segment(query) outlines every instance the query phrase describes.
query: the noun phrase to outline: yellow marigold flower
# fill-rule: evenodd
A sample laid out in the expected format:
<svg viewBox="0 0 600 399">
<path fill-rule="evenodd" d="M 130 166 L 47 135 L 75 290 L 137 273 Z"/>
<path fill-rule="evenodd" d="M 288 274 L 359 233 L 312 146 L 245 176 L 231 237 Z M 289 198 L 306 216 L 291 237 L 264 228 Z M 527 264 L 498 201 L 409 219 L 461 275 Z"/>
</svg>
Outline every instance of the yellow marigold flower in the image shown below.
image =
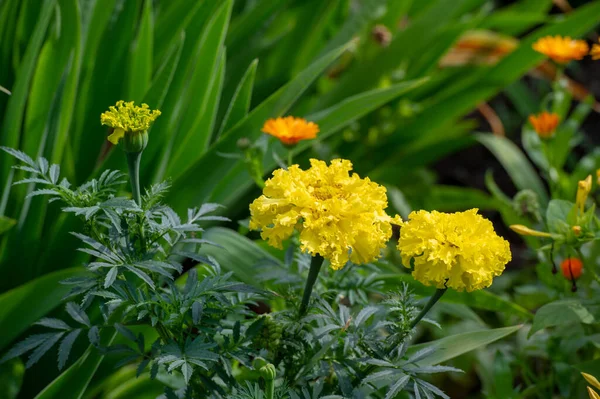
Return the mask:
<svg viewBox="0 0 600 399">
<path fill-rule="evenodd" d="M 279 139 L 284 145 L 296 145 L 300 140 L 314 139 L 319 131 L 318 125 L 312 122 L 309 122 L 302 118 L 298 118 L 291 116 L 286 117 L 282 117 L 267 120 L 263 126 L 262 131 Z"/>
<path fill-rule="evenodd" d="M 453 288 L 459 291 L 465 290 L 469 292 L 490 286 L 494 276 L 500 275 L 511 258 L 511 254 L 508 242 L 495 233 L 492 223 L 478 214 L 476 208 L 464 212 L 450 213 L 419 211 L 409 214 L 409 221 L 404 223 L 401 228 L 398 246 L 405 266 L 410 268 L 412 258 L 414 266 L 413 277 L 425 285 L 432 285 L 438 288 Z"/>
<path fill-rule="evenodd" d="M 342 269 L 349 259 L 357 265 L 376 260 L 392 233 L 391 223 L 402 224 L 399 216 L 392 218 L 386 214 L 387 201 L 386 188 L 366 178 L 362 179 L 355 173 L 351 174 L 352 166 L 351 161 L 338 159 L 332 161 L 329 166 L 323 161 L 310 159 L 311 167 L 304 171 L 296 165 L 289 166 L 288 170 L 280 169 L 275 171 L 272 178 L 266 181 L 263 194 L 250 205 L 251 218 L 249 226 L 252 230 L 262 229 L 261 236 L 272 246 L 282 249 L 282 241 L 290 237 L 295 229 L 300 232 L 301 249 L 314 256 L 319 255 L 329 260 L 333 269 Z"/>
<path fill-rule="evenodd" d="M 600 59 L 600 45 L 598 44 L 593 44 L 591 49 L 590 54 L 593 60 L 597 60 Z"/>
<path fill-rule="evenodd" d="M 583 213 L 586 201 L 588 196 L 591 191 L 592 185 L 592 178 L 590 174 L 585 179 L 578 182 L 578 187 L 576 195 L 576 204 L 579 210 Z"/>
<path fill-rule="evenodd" d="M 555 130 L 559 123 L 559 117 L 557 114 L 544 111 L 537 115 L 530 115 L 529 120 L 537 134 L 542 138 L 549 138 L 553 135 Z"/>
<path fill-rule="evenodd" d="M 589 49 L 588 45 L 585 41 L 573 39 L 569 37 L 553 36 L 547 36 L 537 40 L 532 46 L 534 50 L 545 55 L 559 63 L 567 63 L 573 60 L 581 60 L 588 53 Z"/>
<path fill-rule="evenodd" d="M 521 235 L 535 236 L 538 237 L 553 237 L 550 233 L 534 230 L 526 226 L 522 225 L 509 225 L 510 229 Z"/>
<path fill-rule="evenodd" d="M 124 137 L 126 133 L 139 133 L 147 131 L 152 124 L 161 113 L 159 110 L 150 110 L 148 104 L 144 104 L 135 107 L 134 102 L 126 102 L 119 100 L 115 106 L 110 106 L 108 111 L 101 114 L 101 124 L 114 128 L 113 133 L 107 138 L 110 142 L 116 145 L 120 139 Z"/>
</svg>

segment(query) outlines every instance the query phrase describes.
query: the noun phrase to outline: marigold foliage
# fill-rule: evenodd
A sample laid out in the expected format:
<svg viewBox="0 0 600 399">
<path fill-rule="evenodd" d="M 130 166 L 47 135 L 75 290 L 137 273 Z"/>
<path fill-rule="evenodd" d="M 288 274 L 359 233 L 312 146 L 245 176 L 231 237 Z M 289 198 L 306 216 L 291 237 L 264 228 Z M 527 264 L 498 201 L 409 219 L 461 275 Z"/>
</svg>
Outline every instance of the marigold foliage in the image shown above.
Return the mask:
<svg viewBox="0 0 600 399">
<path fill-rule="evenodd" d="M 419 211 L 410 213 L 408 221 L 402 227 L 398 246 L 404 263 L 408 268 L 413 258 L 414 262 L 413 277 L 425 285 L 432 285 L 438 288 L 450 287 L 460 291 L 466 290 L 470 292 L 490 286 L 494 276 L 500 275 L 511 258 L 511 254 L 508 242 L 496 234 L 490 221 L 477 214 L 478 209 L 472 209 L 464 212 L 450 213 Z"/>
<path fill-rule="evenodd" d="M 557 114 L 544 111 L 539 114 L 535 115 L 530 115 L 529 120 L 537 134 L 542 138 L 550 138 L 554 133 L 559 123 L 559 117 Z"/>
<path fill-rule="evenodd" d="M 588 45 L 585 41 L 573 39 L 569 37 L 553 36 L 547 36 L 537 40 L 532 46 L 534 50 L 547 56 L 558 63 L 567 63 L 573 60 L 581 60 L 584 56 L 588 54 L 589 49 Z"/>
<path fill-rule="evenodd" d="M 107 139 L 116 145 L 121 138 L 127 133 L 140 132 L 148 130 L 151 125 L 161 113 L 159 110 L 151 110 L 147 104 L 143 104 L 140 106 L 136 106 L 133 101 L 129 102 L 125 102 L 120 99 L 115 106 L 110 106 L 108 111 L 101 114 L 101 123 L 115 129 L 113 133 Z"/>
<path fill-rule="evenodd" d="M 294 145 L 302 140 L 315 139 L 319 130 L 318 125 L 312 122 L 309 122 L 304 119 L 291 116 L 286 117 L 282 117 L 267 120 L 262 128 L 262 132 L 273 136 L 280 140 L 284 145 Z"/>
<path fill-rule="evenodd" d="M 392 233 L 391 223 L 402 224 L 399 216 L 392 218 L 386 214 L 387 201 L 386 188 L 366 178 L 362 179 L 355 173 L 351 175 L 352 165 L 350 161 L 338 159 L 332 161 L 329 166 L 323 161 L 311 159 L 311 167 L 305 171 L 294 165 L 287 170 L 281 169 L 275 171 L 272 178 L 267 181 L 262 195 L 250 205 L 251 216 L 250 228 L 254 230 L 262 229 L 261 237 L 274 247 L 282 248 L 282 241 L 290 237 L 296 229 L 300 232 L 301 249 L 314 256 L 318 254 L 329 260 L 333 269 L 342 269 L 349 259 L 356 264 L 363 264 L 377 259 Z"/>
</svg>

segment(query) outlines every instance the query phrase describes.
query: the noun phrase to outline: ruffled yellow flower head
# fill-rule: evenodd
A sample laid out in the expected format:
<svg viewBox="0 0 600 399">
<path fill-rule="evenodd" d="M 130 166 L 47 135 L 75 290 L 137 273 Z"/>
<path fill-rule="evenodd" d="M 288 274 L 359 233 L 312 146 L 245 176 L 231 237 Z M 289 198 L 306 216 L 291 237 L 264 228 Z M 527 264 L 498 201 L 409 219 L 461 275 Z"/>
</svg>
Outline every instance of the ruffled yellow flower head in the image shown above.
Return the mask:
<svg viewBox="0 0 600 399">
<path fill-rule="evenodd" d="M 262 132 L 273 136 L 280 140 L 284 145 L 296 145 L 300 140 L 314 139 L 319 131 L 318 125 L 312 122 L 309 122 L 304 119 L 291 116 L 286 117 L 282 117 L 267 120 L 262 128 Z"/>
<path fill-rule="evenodd" d="M 290 237 L 295 229 L 300 232 L 301 249 L 314 256 L 319 255 L 329 260 L 333 269 L 342 269 L 349 259 L 356 264 L 363 264 L 377 259 L 392 233 L 391 223 L 402 224 L 399 216 L 392 218 L 384 211 L 387 206 L 386 189 L 366 178 L 362 179 L 355 173 L 351 175 L 352 165 L 350 161 L 338 159 L 332 161 L 329 166 L 323 161 L 311 159 L 311 167 L 304 171 L 296 165 L 290 166 L 288 170 L 280 169 L 275 171 L 272 178 L 266 181 L 263 194 L 250 205 L 251 218 L 249 226 L 254 230 L 262 229 L 261 235 L 271 246 L 282 248 L 282 241 Z"/>
<path fill-rule="evenodd" d="M 126 102 L 119 100 L 115 106 L 110 106 L 108 111 L 101 114 L 101 124 L 114 128 L 113 133 L 107 138 L 110 142 L 116 145 L 120 139 L 124 137 L 126 133 L 138 133 L 147 131 L 156 119 L 162 113 L 158 110 L 150 110 L 148 104 L 143 104 L 139 106 L 134 105 L 134 102 Z"/>
<path fill-rule="evenodd" d="M 547 36 L 537 40 L 532 46 L 534 50 L 547 56 L 558 63 L 567 63 L 573 60 L 581 60 L 588 53 L 589 47 L 585 41 L 581 40 L 576 40 L 569 37 L 553 36 Z"/>
<path fill-rule="evenodd" d="M 432 285 L 438 288 L 453 288 L 458 291 L 465 290 L 469 292 L 490 286 L 494 276 L 500 275 L 511 258 L 511 254 L 508 242 L 496 234 L 490 221 L 477 214 L 478 209 L 472 209 L 464 212 L 450 213 L 419 211 L 410 213 L 408 221 L 401 226 L 400 238 L 398 246 L 405 266 L 409 267 L 413 258 L 414 268 L 413 275 L 415 279 L 426 285 Z"/>
<path fill-rule="evenodd" d="M 537 134 L 542 138 L 546 139 L 552 137 L 559 123 L 559 117 L 557 114 L 544 111 L 539 114 L 535 115 L 530 115 L 529 120 Z"/>
</svg>

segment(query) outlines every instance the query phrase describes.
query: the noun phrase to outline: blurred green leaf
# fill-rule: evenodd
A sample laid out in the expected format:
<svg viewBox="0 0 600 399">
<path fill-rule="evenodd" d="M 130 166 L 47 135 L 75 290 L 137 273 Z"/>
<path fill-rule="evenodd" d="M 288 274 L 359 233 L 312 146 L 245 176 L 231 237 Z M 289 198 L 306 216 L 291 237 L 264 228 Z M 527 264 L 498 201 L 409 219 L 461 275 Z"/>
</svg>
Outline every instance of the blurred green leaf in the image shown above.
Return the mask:
<svg viewBox="0 0 600 399">
<path fill-rule="evenodd" d="M 189 166 L 194 164 L 205 152 L 209 145 L 212 137 L 212 123 L 206 123 L 212 120 L 218 105 L 225 65 L 221 62 L 223 45 L 229 22 L 232 4 L 232 0 L 226 0 L 216 11 L 203 30 L 199 50 L 199 62 L 195 69 L 192 77 L 187 83 L 188 87 L 186 91 L 186 109 L 178 127 L 179 133 L 172 135 L 168 148 L 173 148 L 173 151 L 163 151 L 163 157 L 169 160 L 168 175 L 176 178 L 182 175 Z"/>
<path fill-rule="evenodd" d="M 230 129 L 247 115 L 250 108 L 252 94 L 258 61 L 256 58 L 249 66 L 239 83 L 229 105 L 225 114 L 218 133 L 215 139 L 218 140 L 222 133 Z"/>
<path fill-rule="evenodd" d="M 535 315 L 532 326 L 527 336 L 530 337 L 535 333 L 545 328 L 556 326 L 564 326 L 581 323 L 586 324 L 591 324 L 595 322 L 593 315 L 577 300 L 562 300 L 553 302 L 547 304 L 538 309 Z"/>
<path fill-rule="evenodd" d="M 17 222 L 13 219 L 9 218 L 5 216 L 0 216 L 0 235 L 4 234 L 6 232 L 12 228 L 16 223 Z"/>
<path fill-rule="evenodd" d="M 126 95 L 127 101 L 135 101 L 139 103 L 143 99 L 146 92 L 150 85 L 153 68 L 153 40 L 154 26 L 152 0 L 145 0 L 137 36 L 132 45 L 129 56 L 127 81 Z"/>
<path fill-rule="evenodd" d="M 548 195 L 542 181 L 527 159 L 518 147 L 506 138 L 489 134 L 477 134 L 477 140 L 483 144 L 489 151 L 493 153 L 503 166 L 508 173 L 518 190 L 529 189 L 533 190 L 538 196 L 541 203 L 544 204 L 548 202 Z"/>
<path fill-rule="evenodd" d="M 281 263 L 277 259 L 257 245 L 256 243 L 232 230 L 220 227 L 215 227 L 206 230 L 203 235 L 203 238 L 216 243 L 228 250 L 223 250 L 217 247 L 205 245 L 201 248 L 200 252 L 204 254 L 213 256 L 225 269 L 234 273 L 235 277 L 241 281 L 254 286 L 256 282 L 252 268 L 260 261 L 267 261 L 275 263 Z"/>
<path fill-rule="evenodd" d="M 56 0 L 48 0 L 43 3 L 40 13 L 40 17 L 30 41 L 21 66 L 18 77 L 13 87 L 6 111 L 2 121 L 2 130 L 3 134 L 0 135 L 0 145 L 13 148 L 17 148 L 20 140 L 21 131 L 28 93 L 35 67 L 44 38 L 45 33 L 50 23 L 54 10 L 56 4 Z M 11 157 L 4 155 L 0 161 L 0 184 L 5 183 L 1 200 L 0 201 L 0 215 L 4 215 L 8 199 L 8 196 L 11 190 L 12 178 L 9 178 L 10 171 L 13 161 Z"/>
<path fill-rule="evenodd" d="M 411 346 L 407 351 L 406 355 L 409 357 L 422 349 L 426 348 L 435 347 L 436 351 L 432 354 L 417 362 L 420 367 L 436 365 L 444 362 L 476 349 L 490 344 L 518 331 L 523 325 L 516 325 L 516 326 L 494 329 L 470 332 L 454 335 L 430 342 Z"/>
<path fill-rule="evenodd" d="M 87 275 L 86 269 L 81 268 L 72 268 L 63 270 L 45 275 L 0 295 L 0 326 L 2 326 L 2 334 L 0 334 L 0 350 L 5 349 L 10 343 L 27 329 L 35 322 L 60 304 L 63 298 L 73 287 L 59 283 L 67 278 Z"/>
</svg>

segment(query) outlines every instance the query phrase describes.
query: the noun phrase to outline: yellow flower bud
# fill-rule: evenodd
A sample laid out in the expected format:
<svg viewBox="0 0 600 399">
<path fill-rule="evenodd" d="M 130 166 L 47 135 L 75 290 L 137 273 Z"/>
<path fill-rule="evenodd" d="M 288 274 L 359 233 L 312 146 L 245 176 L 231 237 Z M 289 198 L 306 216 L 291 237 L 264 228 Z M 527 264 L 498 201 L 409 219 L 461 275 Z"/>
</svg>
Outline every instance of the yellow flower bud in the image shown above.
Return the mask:
<svg viewBox="0 0 600 399">
<path fill-rule="evenodd" d="M 588 196 L 591 191 L 592 183 L 592 178 L 590 174 L 585 179 L 578 182 L 578 188 L 576 196 L 576 203 L 579 210 L 583 213 L 586 201 Z"/>
<path fill-rule="evenodd" d="M 551 233 L 543 232 L 531 229 L 530 228 L 523 225 L 512 225 L 511 224 L 510 229 L 521 235 L 533 236 L 540 237 L 552 237 Z"/>
<path fill-rule="evenodd" d="M 587 388 L 590 399 L 600 399 L 600 395 L 597 394 L 593 389 L 588 386 Z"/>
<path fill-rule="evenodd" d="M 574 226 L 573 225 L 572 230 L 575 235 L 575 236 L 579 236 L 580 235 L 582 230 L 581 227 L 582 226 Z"/>
<path fill-rule="evenodd" d="M 598 389 L 600 389 L 600 383 L 597 378 L 591 375 L 591 374 L 581 372 L 582 376 L 585 378 L 588 383 Z"/>
</svg>

